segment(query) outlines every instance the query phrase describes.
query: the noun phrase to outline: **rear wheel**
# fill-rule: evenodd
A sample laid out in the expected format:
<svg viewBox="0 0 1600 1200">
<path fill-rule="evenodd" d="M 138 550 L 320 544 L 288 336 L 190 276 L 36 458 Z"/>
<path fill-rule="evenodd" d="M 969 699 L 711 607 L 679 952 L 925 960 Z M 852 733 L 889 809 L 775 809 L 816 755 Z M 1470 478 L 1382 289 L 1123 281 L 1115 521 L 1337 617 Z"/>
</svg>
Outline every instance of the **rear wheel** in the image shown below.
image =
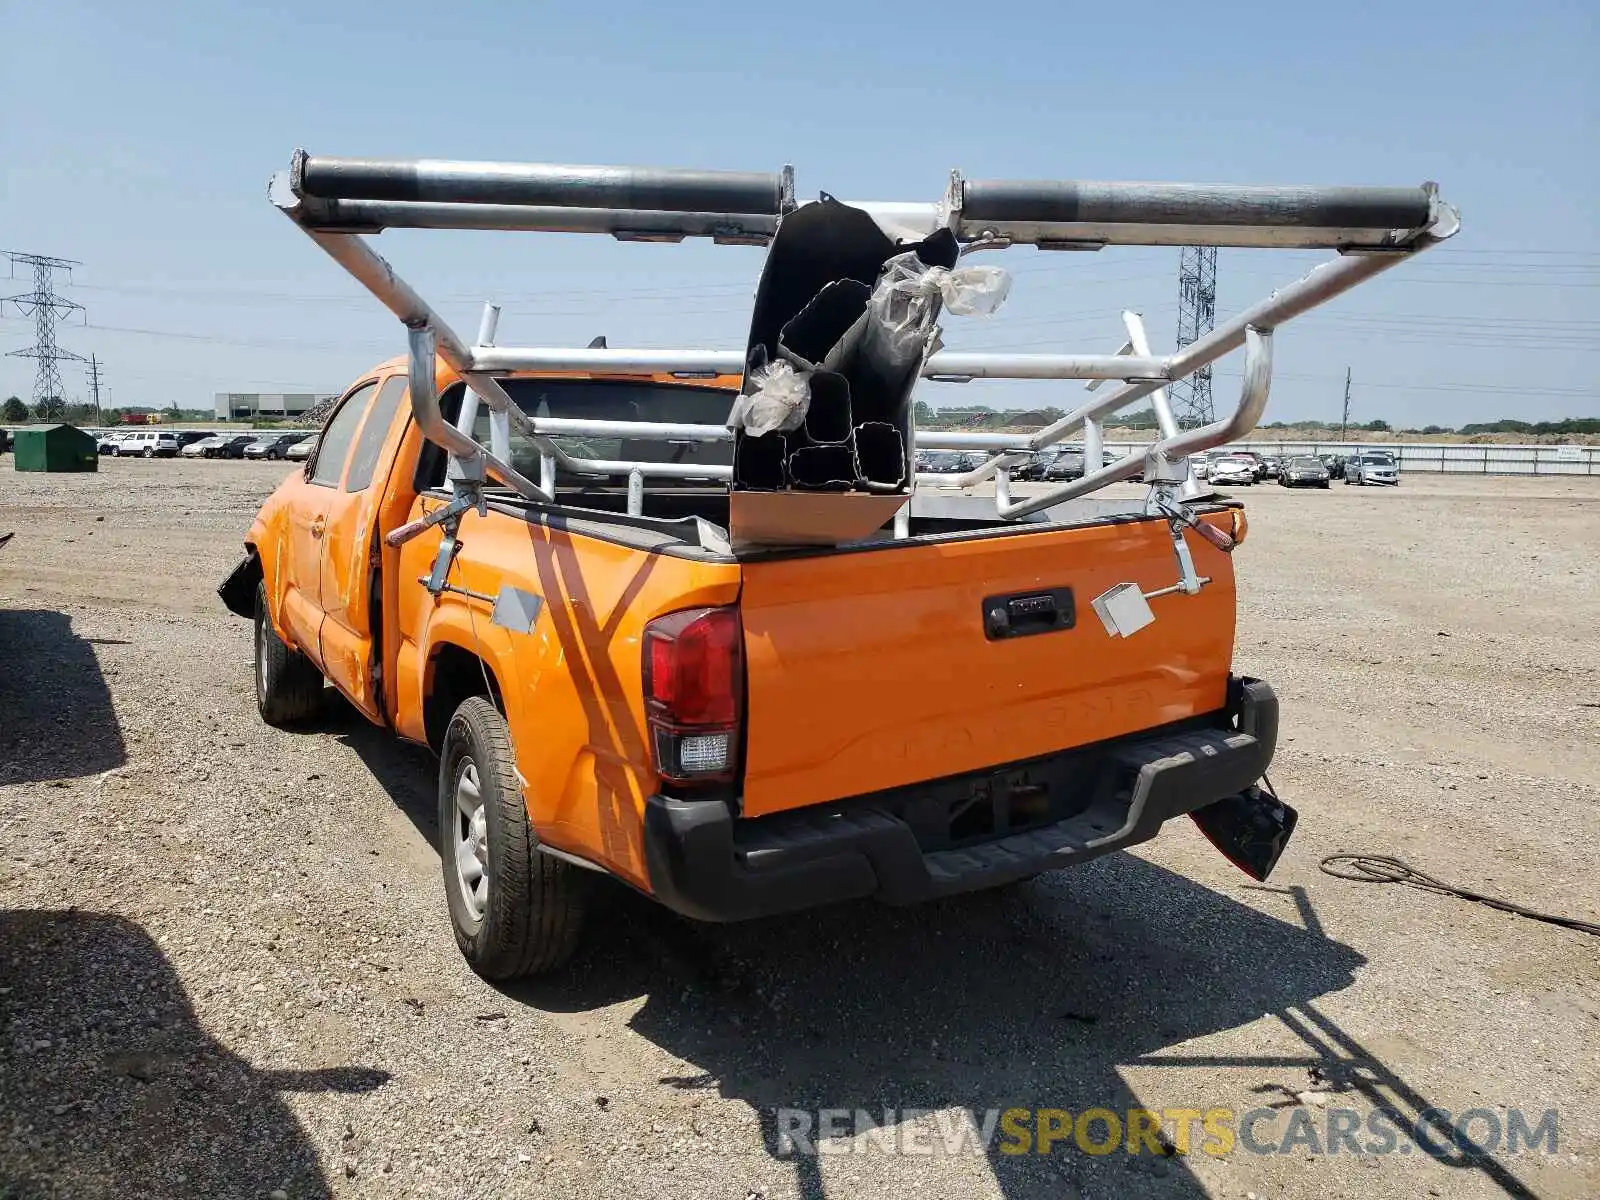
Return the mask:
<svg viewBox="0 0 1600 1200">
<path fill-rule="evenodd" d="M 155 451 L 151 448 L 146 447 L 142 452 L 142 456 L 147 459 L 153 459 L 155 456 Z"/>
<path fill-rule="evenodd" d="M 449 909 L 459 948 L 474 971 L 484 978 L 498 980 L 544 973 L 562 965 L 575 950 L 581 926 L 585 884 L 577 867 L 539 852 L 523 800 L 505 718 L 486 696 L 465 699 L 452 717 L 442 743 L 439 779 L 440 851 Z"/>
<path fill-rule="evenodd" d="M 257 588 L 255 620 L 255 674 L 258 709 L 263 720 L 274 727 L 289 727 L 303 723 L 317 715 L 322 707 L 324 680 L 316 665 L 282 641 L 273 627 L 267 609 L 264 581 Z"/>
</svg>

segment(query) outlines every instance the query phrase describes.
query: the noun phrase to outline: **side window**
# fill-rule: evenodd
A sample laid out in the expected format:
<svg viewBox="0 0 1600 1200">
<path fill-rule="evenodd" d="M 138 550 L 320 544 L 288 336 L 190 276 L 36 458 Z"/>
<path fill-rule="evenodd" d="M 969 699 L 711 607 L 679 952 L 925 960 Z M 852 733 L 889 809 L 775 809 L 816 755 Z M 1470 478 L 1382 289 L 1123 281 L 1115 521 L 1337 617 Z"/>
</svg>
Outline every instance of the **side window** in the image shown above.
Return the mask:
<svg viewBox="0 0 1600 1200">
<path fill-rule="evenodd" d="M 376 381 L 364 385 L 351 394 L 334 413 L 323 431 L 309 479 L 313 483 L 334 487 L 338 486 L 353 441 L 362 416 L 377 387 Z"/>
<path fill-rule="evenodd" d="M 382 447 L 392 426 L 400 400 L 407 387 L 407 377 L 403 375 L 392 375 L 383 383 L 357 439 L 343 491 L 350 493 L 362 491 L 370 484 Z"/>
</svg>

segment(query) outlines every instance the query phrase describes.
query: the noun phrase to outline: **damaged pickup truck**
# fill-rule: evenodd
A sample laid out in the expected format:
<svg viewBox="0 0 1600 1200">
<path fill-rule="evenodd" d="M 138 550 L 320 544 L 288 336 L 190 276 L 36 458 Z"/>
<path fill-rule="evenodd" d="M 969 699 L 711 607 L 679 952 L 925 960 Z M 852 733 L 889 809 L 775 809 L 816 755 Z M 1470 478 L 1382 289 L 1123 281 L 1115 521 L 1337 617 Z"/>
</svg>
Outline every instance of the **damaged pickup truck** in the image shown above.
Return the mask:
<svg viewBox="0 0 1600 1200">
<path fill-rule="evenodd" d="M 1187 815 L 1243 870 L 1264 879 L 1288 840 L 1296 815 L 1262 786 L 1277 737 L 1278 705 L 1267 683 L 1234 675 L 1235 583 L 1230 554 L 1248 534 L 1242 506 L 1194 481 L 1186 456 L 1247 434 L 1266 404 L 1273 327 L 1452 234 L 1456 217 L 1428 188 L 1288 189 L 954 181 L 942 202 L 919 205 L 796 204 L 791 175 L 318 158 L 299 154 L 271 190 L 278 206 L 409 327 L 409 354 L 361 375 L 332 410 L 311 458 L 269 497 L 245 537 L 245 559 L 219 589 L 228 609 L 254 622 L 256 695 L 262 719 L 279 726 L 312 720 L 332 686 L 371 721 L 438 753 L 439 850 L 450 917 L 472 969 L 496 980 L 554 969 L 575 949 L 594 872 L 612 876 L 693 919 L 736 920 L 872 896 L 896 905 L 1011 883 L 1143 842 Z M 768 249 L 744 350 L 510 349 L 495 345 L 498 310 L 488 306 L 475 345 L 463 342 L 365 240 L 386 226 L 596 232 L 639 242 L 699 236 Z M 1172 357 L 1152 357 L 1134 313 L 1121 354 L 969 354 L 942 348 L 939 319 L 1003 299 L 1005 272 L 962 265 L 967 252 L 1015 245 L 1196 243 L 1333 248 L 1348 252 Z M 916 382 L 980 377 L 1120 381 L 1037 435 L 938 433 L 912 427 Z M 1077 436 L 1100 464 L 1102 418 L 1131 403 L 1155 404 L 1163 435 L 1152 448 L 1028 496 L 1012 495 L 1010 471 L 1037 450 Z M 1239 409 L 1211 426 L 1183 432 L 1172 422 L 1163 387 L 1241 346 L 1247 353 Z M 978 451 L 984 459 L 961 483 L 993 480 L 993 499 L 918 492 L 915 450 Z M 1090 493 L 1139 476 L 1150 486 L 1135 499 L 1105 499 Z"/>
</svg>

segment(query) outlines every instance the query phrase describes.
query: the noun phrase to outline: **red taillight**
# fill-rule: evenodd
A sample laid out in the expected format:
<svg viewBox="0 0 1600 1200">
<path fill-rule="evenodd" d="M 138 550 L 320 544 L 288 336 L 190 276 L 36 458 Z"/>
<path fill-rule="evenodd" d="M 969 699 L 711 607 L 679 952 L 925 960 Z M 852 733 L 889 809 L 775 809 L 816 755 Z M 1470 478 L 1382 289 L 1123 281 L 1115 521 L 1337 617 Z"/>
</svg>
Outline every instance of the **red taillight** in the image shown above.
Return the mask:
<svg viewBox="0 0 1600 1200">
<path fill-rule="evenodd" d="M 665 778 L 682 784 L 732 779 L 736 768 L 743 685 L 742 630 L 736 608 L 711 608 L 676 612 L 649 622 L 645 629 L 643 652 L 645 698 L 657 771 Z"/>
</svg>

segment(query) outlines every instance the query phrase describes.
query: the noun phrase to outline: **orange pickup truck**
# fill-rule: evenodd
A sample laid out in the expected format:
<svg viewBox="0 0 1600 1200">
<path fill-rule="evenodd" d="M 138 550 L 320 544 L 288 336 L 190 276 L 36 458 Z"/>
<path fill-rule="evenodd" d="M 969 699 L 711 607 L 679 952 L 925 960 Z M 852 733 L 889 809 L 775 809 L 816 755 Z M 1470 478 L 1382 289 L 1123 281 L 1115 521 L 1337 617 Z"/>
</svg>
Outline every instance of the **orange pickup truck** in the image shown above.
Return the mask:
<svg viewBox="0 0 1600 1200">
<path fill-rule="evenodd" d="M 896 904 L 1011 883 L 1152 839 L 1166 821 L 1188 814 L 1227 857 L 1257 879 L 1273 869 L 1297 818 L 1265 785 L 1279 718 L 1271 687 L 1231 672 L 1236 606 L 1231 552 L 1248 533 L 1241 507 L 1195 480 L 1187 456 L 1243 438 L 1265 409 L 1275 327 L 1453 235 L 1460 221 L 1434 188 L 1279 188 L 950 178 L 938 202 L 797 202 L 793 174 L 323 157 L 298 152 L 268 188 L 271 201 L 408 328 L 409 354 L 363 375 L 335 406 L 308 461 L 266 501 L 220 594 L 229 610 L 254 621 L 257 705 L 272 725 L 310 720 L 331 685 L 371 721 L 437 752 L 440 851 L 450 918 L 471 967 L 494 979 L 553 969 L 573 951 L 595 873 L 616 878 L 693 919 L 735 920 L 872 896 Z M 391 227 L 567 232 L 649 243 L 692 239 L 768 248 L 744 350 L 518 349 L 496 345 L 498 309 L 487 305 L 476 343 L 463 341 L 369 244 Z M 1090 251 L 1114 244 L 1338 249 L 1340 255 L 1167 357 L 1152 354 L 1138 314 L 1122 314 L 1128 342 L 1115 355 L 946 350 L 938 318 L 994 312 L 1011 286 L 1003 269 L 962 266 L 966 254 L 1023 245 Z M 1030 434 L 916 430 L 910 397 L 917 382 L 980 378 L 1117 382 Z M 1231 416 L 1184 429 L 1163 389 L 1243 347 L 1243 389 Z M 1085 477 L 1013 496 L 1011 469 L 1074 434 L 1084 438 Z M 1156 408 L 1161 437 L 1103 466 L 1103 418 L 1144 402 Z M 979 465 L 959 477 L 917 474 L 917 451 L 980 451 Z M 1150 486 L 1137 499 L 1090 495 L 1137 476 Z M 993 497 L 939 494 L 992 482 Z"/>
<path fill-rule="evenodd" d="M 469 962 L 487 977 L 506 977 L 554 967 L 574 948 L 588 867 L 616 877 L 692 918 L 737 919 L 872 895 L 897 904 L 1007 883 L 1151 839 L 1166 820 L 1250 791 L 1273 756 L 1278 708 L 1268 685 L 1231 676 L 1235 598 L 1230 556 L 1191 536 L 1197 570 L 1212 581 L 1181 610 L 1126 640 L 1108 637 L 1086 603 L 1121 580 L 1159 588 L 1175 571 L 1169 522 L 1138 513 L 1029 522 L 917 517 L 908 533 L 836 549 L 730 551 L 699 536 L 729 518 L 726 486 L 690 482 L 648 493 L 642 516 L 627 516 L 625 489 L 564 478 L 560 510 L 490 492 L 485 513 L 463 515 L 445 589 L 425 586 L 445 533 L 433 531 L 392 549 L 381 536 L 448 504 L 445 454 L 421 436 L 406 403 L 405 359 L 364 375 L 333 410 L 312 457 L 269 497 L 246 537 L 247 558 L 220 590 L 231 611 L 254 620 L 257 698 L 263 719 L 284 726 L 315 715 L 327 680 L 369 719 L 438 752 L 440 849 L 451 917 Z M 738 380 L 508 376 L 500 382 L 525 411 L 551 416 L 631 411 L 662 421 L 717 423 L 728 414 Z M 1224 501 L 1200 506 L 1201 520 L 1242 538 L 1243 512 Z M 436 378 L 447 418 L 459 410 L 465 386 L 441 364 Z M 516 440 L 512 462 L 536 473 L 538 452 Z"/>
</svg>

